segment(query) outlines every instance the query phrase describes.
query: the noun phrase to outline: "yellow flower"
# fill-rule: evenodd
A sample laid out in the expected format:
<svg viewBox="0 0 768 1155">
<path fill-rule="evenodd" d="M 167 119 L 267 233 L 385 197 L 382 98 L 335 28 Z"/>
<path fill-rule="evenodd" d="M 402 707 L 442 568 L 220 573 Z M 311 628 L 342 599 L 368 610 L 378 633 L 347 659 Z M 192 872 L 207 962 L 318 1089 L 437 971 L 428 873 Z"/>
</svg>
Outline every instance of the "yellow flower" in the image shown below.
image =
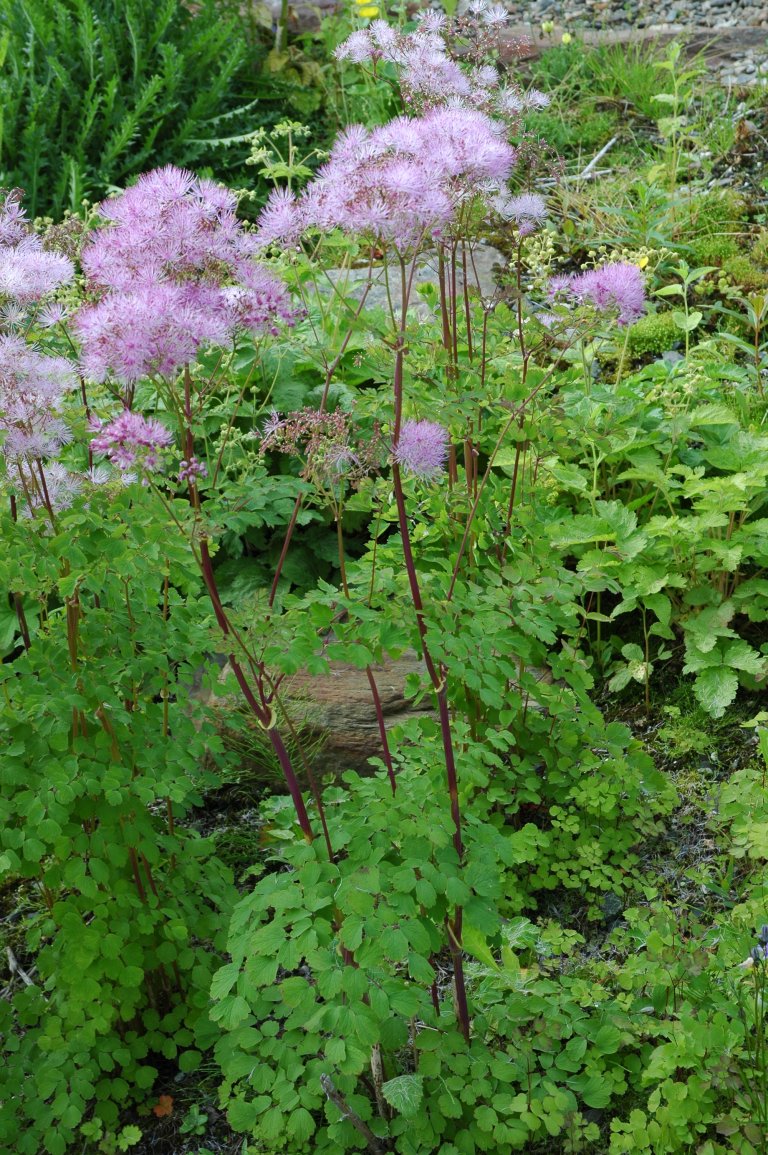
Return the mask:
<svg viewBox="0 0 768 1155">
<path fill-rule="evenodd" d="M 545 36 L 551 34 L 554 30 L 554 21 L 550 20 L 546 20 L 542 22 L 541 27 L 542 32 Z"/>
<path fill-rule="evenodd" d="M 365 18 L 373 18 L 377 16 L 379 12 L 379 7 L 365 4 L 362 6 L 358 7 L 358 16 Z M 356 0 L 356 3 L 360 4 L 360 0 Z"/>
<path fill-rule="evenodd" d="M 572 42 L 572 37 L 570 33 L 564 32 L 561 38 L 561 43 L 566 46 Z"/>
</svg>

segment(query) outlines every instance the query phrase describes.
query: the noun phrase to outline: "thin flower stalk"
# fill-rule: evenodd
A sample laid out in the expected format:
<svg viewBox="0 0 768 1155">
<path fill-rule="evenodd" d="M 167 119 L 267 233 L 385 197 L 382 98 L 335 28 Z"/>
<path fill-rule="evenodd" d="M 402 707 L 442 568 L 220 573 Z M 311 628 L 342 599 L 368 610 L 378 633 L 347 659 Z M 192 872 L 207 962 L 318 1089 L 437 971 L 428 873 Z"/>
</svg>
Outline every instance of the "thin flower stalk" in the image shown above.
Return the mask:
<svg viewBox="0 0 768 1155">
<path fill-rule="evenodd" d="M 447 690 L 446 670 L 442 665 L 438 668 L 432 656 L 428 641 L 423 602 L 413 551 L 400 466 L 397 460 L 397 449 L 402 427 L 404 360 L 408 299 L 405 262 L 401 258 L 402 312 L 396 352 L 393 379 L 395 416 L 394 448 L 395 458 L 392 468 L 392 474 L 403 555 L 421 643 L 423 657 L 437 700 L 453 831 L 453 844 L 460 863 L 464 853 L 458 783 Z M 458 905 L 446 925 L 454 969 L 457 1015 L 462 1033 L 467 1041 L 470 1033 L 470 1019 L 464 978 L 461 940 L 463 912 Z"/>
</svg>

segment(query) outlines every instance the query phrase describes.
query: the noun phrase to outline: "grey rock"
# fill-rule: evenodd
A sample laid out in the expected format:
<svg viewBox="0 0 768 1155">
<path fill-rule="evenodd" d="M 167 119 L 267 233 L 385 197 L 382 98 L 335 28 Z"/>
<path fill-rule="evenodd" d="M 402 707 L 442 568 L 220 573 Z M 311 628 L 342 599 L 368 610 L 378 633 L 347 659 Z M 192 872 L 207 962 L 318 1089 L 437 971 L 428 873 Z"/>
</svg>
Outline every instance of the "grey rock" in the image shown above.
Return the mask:
<svg viewBox="0 0 768 1155">
<path fill-rule="evenodd" d="M 468 284 L 486 298 L 492 297 L 496 289 L 496 269 L 502 269 L 506 262 L 501 253 L 491 245 L 481 244 L 476 247 L 469 267 Z M 366 308 L 382 308 L 388 312 L 390 305 L 397 316 L 402 303 L 399 268 L 379 266 L 373 269 L 371 286 L 366 297 Z M 436 256 L 424 258 L 414 279 L 414 290 L 410 296 L 409 309 L 417 317 L 425 320 L 433 311 L 430 305 L 418 292 L 418 287 L 429 284 L 436 284 L 438 280 L 438 264 Z M 368 268 L 330 270 L 328 275 L 338 290 L 359 301 L 368 282 Z M 458 287 L 463 291 L 463 282 L 460 278 Z"/>
</svg>

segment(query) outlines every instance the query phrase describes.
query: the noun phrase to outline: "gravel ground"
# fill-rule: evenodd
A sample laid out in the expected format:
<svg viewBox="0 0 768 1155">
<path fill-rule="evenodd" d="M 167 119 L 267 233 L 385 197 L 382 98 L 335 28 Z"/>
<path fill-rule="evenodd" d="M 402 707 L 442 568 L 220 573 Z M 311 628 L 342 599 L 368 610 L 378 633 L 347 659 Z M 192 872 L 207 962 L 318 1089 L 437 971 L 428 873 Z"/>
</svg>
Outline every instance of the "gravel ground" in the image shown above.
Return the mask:
<svg viewBox="0 0 768 1155">
<path fill-rule="evenodd" d="M 768 0 L 503 0 L 514 26 L 514 34 L 528 38 L 537 49 L 555 43 L 565 31 L 592 43 L 633 40 L 653 40 L 658 36 L 673 37 L 678 35 L 687 42 L 694 37 L 696 50 L 703 50 L 713 75 L 726 87 L 768 86 Z M 542 34 L 542 25 L 551 23 L 555 30 Z"/>
<path fill-rule="evenodd" d="M 676 0 L 507 0 L 506 5 L 515 23 L 537 27 L 543 22 L 551 20 L 557 25 L 573 30 L 583 27 L 599 30 L 654 30 L 675 31 L 687 29 L 755 28 L 755 47 L 759 47 L 768 35 L 768 5 L 750 0 L 689 0 L 683 3 Z"/>
<path fill-rule="evenodd" d="M 534 56 L 550 45 L 558 43 L 565 32 L 590 44 L 642 42 L 665 42 L 677 38 L 682 40 L 689 55 L 701 53 L 713 77 L 728 88 L 768 87 L 768 2 L 758 10 L 736 2 L 724 7 L 729 0 L 710 0 L 710 6 L 719 5 L 717 12 L 728 13 L 729 23 L 708 24 L 707 12 L 712 19 L 713 14 L 706 4 L 698 5 L 688 24 L 659 19 L 664 13 L 677 12 L 683 17 L 684 9 L 657 2 L 646 18 L 629 19 L 626 12 L 638 8 L 637 0 L 607 8 L 604 0 L 535 0 L 508 0 L 514 26 L 507 32 L 512 41 L 527 41 L 531 48 L 525 56 Z M 748 12 L 756 12 L 763 23 L 748 25 L 740 22 Z M 555 28 L 542 32 L 542 24 L 550 20 Z M 526 23 L 521 22 L 521 12 L 527 13 Z"/>
</svg>

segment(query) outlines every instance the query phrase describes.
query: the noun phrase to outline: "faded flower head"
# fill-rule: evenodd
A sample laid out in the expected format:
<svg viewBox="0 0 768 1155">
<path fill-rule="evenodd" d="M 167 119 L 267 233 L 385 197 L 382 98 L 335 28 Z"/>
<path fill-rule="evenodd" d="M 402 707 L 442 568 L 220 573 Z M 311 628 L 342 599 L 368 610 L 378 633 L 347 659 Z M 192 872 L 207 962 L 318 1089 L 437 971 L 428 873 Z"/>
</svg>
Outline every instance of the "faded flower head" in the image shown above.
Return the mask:
<svg viewBox="0 0 768 1155">
<path fill-rule="evenodd" d="M 350 414 L 341 410 L 330 412 L 306 408 L 281 417 L 274 409 L 269 415 L 258 438 L 261 452 L 274 451 L 303 460 L 301 476 L 324 490 L 332 489 L 341 480 L 355 487 L 367 476 L 378 471 L 382 463 L 382 452 L 378 425 L 374 425 L 372 436 L 363 438 L 355 433 Z"/>
<path fill-rule="evenodd" d="M 421 478 L 433 478 L 443 471 L 448 453 L 448 433 L 444 427 L 436 423 L 424 420 L 410 420 L 403 423 L 398 441 L 393 449 L 394 460 L 411 473 Z"/>
<path fill-rule="evenodd" d="M 160 468 L 162 451 L 172 443 L 173 435 L 162 423 L 154 419 L 148 419 L 127 409 L 105 426 L 95 420 L 94 426 L 98 431 L 91 443 L 91 449 L 96 453 L 105 455 L 123 471 L 139 466 L 148 471 L 154 471 Z"/>
</svg>

